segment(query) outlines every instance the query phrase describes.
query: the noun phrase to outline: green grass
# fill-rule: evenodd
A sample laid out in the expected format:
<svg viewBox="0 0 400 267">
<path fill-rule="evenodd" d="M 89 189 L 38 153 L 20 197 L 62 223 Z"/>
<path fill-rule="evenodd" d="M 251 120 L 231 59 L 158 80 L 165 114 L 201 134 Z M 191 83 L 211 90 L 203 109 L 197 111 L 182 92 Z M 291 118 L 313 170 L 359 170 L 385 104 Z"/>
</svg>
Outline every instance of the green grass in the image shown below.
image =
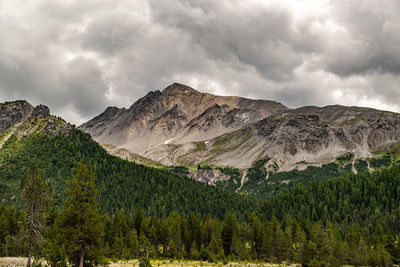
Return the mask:
<svg viewBox="0 0 400 267">
<path fill-rule="evenodd" d="M 202 141 L 200 142 L 194 142 L 194 143 L 196 147 L 193 151 L 194 152 L 204 151 L 208 148 L 206 148 L 206 144 Z"/>
<path fill-rule="evenodd" d="M 346 126 L 354 124 L 360 117 L 360 115 L 355 116 L 354 118 L 340 122 L 339 125 L 342 126 Z"/>
</svg>

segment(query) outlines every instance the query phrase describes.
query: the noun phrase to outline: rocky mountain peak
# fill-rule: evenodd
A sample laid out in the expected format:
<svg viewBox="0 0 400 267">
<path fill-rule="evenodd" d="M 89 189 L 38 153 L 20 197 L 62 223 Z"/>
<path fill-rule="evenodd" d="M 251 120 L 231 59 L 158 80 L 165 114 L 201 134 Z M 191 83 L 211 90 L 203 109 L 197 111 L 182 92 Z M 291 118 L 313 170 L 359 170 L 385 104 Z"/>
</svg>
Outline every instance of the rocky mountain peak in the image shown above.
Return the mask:
<svg viewBox="0 0 400 267">
<path fill-rule="evenodd" d="M 43 105 L 39 105 L 35 107 L 32 113 L 31 117 L 46 117 L 50 115 L 50 110 L 47 106 Z"/>
<path fill-rule="evenodd" d="M 17 101 L 1 103 L 0 106 L 0 133 L 2 133 L 11 127 L 11 125 L 22 122 L 23 121 L 29 117 L 32 113 L 34 108 L 31 104 L 26 101 L 22 100 Z"/>
<path fill-rule="evenodd" d="M 129 110 L 133 110 L 140 111 L 144 110 L 150 105 L 163 94 L 158 90 L 155 91 L 151 91 L 144 96 L 145 97 L 140 98 L 132 104 Z"/>
<path fill-rule="evenodd" d="M 245 125 L 258 121 L 270 115 L 288 109 L 283 105 L 273 101 L 249 99 L 235 96 L 220 96 L 200 92 L 188 86 L 178 83 L 173 83 L 161 91 L 152 91 L 135 102 L 129 109 L 117 112 L 109 117 L 111 111 L 107 110 L 98 116 L 80 126 L 79 129 L 88 133 L 97 141 L 104 144 L 112 144 L 129 150 L 145 157 L 148 151 L 159 148 L 163 149 L 165 145 L 182 144 L 210 139 L 222 134 L 239 129 Z"/>
<path fill-rule="evenodd" d="M 59 133 L 68 131 L 72 126 L 63 120 L 51 115 L 48 107 L 44 105 L 39 105 L 34 107 L 28 102 L 24 100 L 19 100 L 10 102 L 0 103 L 0 134 L 2 135 L 2 139 L 0 143 L 0 147 L 10 136 L 14 135 L 20 138 L 24 136 L 27 136 L 36 132 L 44 132 L 50 136 L 53 136 Z M 43 118 L 39 120 L 36 118 Z"/>
<path fill-rule="evenodd" d="M 195 93 L 200 94 L 198 91 L 190 87 L 183 84 L 177 83 L 173 83 L 173 84 L 167 87 L 162 91 L 164 95 L 165 94 L 169 95 L 180 94 L 191 94 Z"/>
</svg>

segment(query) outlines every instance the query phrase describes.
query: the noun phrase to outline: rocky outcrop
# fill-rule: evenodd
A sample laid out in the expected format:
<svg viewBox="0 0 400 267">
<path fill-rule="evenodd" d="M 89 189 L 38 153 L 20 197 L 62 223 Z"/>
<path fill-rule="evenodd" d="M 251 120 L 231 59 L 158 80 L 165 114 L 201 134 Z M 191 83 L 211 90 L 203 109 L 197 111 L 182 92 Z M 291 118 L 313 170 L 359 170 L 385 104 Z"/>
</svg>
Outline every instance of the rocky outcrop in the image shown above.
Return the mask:
<svg viewBox="0 0 400 267">
<path fill-rule="evenodd" d="M 39 131 L 48 134 L 49 136 L 53 136 L 59 133 L 64 133 L 73 127 L 61 119 L 50 115 L 50 111 L 47 106 L 41 105 L 34 107 L 26 101 L 22 100 L 2 103 L 0 105 L 0 135 L 4 135 L 0 141 L 3 145 L 5 141 L 13 135 L 17 136 L 19 138 L 35 133 Z"/>
<path fill-rule="evenodd" d="M 50 115 L 50 110 L 47 106 L 41 105 L 39 105 L 35 107 L 31 115 L 31 117 L 35 118 L 36 117 L 40 117 L 44 118 Z"/>
<path fill-rule="evenodd" d="M 23 122 L 25 120 L 31 115 L 34 109 L 34 108 L 31 104 L 26 101 L 22 100 L 17 100 L 19 101 L 7 102 L 0 104 L 0 134 L 4 132 L 9 129 L 12 125 Z"/>
<path fill-rule="evenodd" d="M 215 169 L 200 169 L 195 172 L 190 174 L 189 177 L 197 181 L 211 185 L 215 185 L 216 182 L 220 182 L 227 181 L 232 178 L 231 177 L 223 173 L 219 170 Z"/>
</svg>

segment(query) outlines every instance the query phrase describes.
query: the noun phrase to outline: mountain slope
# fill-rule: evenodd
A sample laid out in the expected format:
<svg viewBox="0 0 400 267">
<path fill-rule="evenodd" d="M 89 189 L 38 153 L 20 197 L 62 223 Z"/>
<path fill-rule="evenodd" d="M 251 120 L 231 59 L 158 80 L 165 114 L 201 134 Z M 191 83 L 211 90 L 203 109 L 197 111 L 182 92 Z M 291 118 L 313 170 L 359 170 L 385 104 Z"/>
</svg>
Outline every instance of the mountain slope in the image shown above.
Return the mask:
<svg viewBox="0 0 400 267">
<path fill-rule="evenodd" d="M 141 208 L 149 215 L 167 216 L 170 211 L 176 210 L 184 214 L 195 212 L 203 214 L 209 213 L 218 216 L 232 210 L 240 217 L 244 217 L 248 212 L 257 210 L 259 202 L 247 197 L 237 195 L 226 191 L 177 176 L 171 172 L 147 167 L 126 161 L 110 155 L 98 144 L 91 139 L 89 135 L 81 132 L 61 119 L 50 115 L 47 107 L 41 106 L 34 108 L 24 100 L 1 105 L 0 122 L 3 127 L 0 135 L 4 143 L 0 149 L 0 201 L 5 204 L 18 203 L 20 180 L 27 168 L 34 164 L 38 166 L 44 179 L 51 184 L 56 197 L 55 201 L 59 206 L 64 199 L 67 179 L 73 175 L 79 162 L 84 161 L 95 173 L 97 178 L 96 185 L 99 192 L 99 205 L 102 211 L 112 214 L 120 209 L 132 214 L 137 208 Z"/>
<path fill-rule="evenodd" d="M 364 108 L 337 106 L 328 106 L 323 108 L 307 107 L 275 114 L 236 131 L 219 136 L 209 141 L 201 153 L 208 155 L 204 162 L 220 165 L 228 165 L 240 168 L 249 168 L 254 161 L 268 158 L 266 165 L 271 170 L 289 171 L 293 169 L 303 169 L 311 165 L 318 165 L 335 161 L 339 157 L 350 152 L 354 160 L 368 158 L 379 152 L 389 149 L 400 141 L 400 114 Z"/>
</svg>

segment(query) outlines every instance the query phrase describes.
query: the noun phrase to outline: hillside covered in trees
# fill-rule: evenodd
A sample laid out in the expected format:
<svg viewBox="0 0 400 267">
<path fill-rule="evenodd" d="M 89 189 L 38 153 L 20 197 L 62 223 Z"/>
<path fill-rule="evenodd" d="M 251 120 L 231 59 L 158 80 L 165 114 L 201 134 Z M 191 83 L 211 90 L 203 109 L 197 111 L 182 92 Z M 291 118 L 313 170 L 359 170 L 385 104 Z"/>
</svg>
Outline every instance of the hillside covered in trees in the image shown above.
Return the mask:
<svg viewBox="0 0 400 267">
<path fill-rule="evenodd" d="M 400 225 L 400 165 L 371 173 L 365 173 L 330 179 L 318 184 L 312 183 L 304 185 L 300 183 L 268 197 L 259 211 L 249 213 L 242 219 L 229 212 L 224 213 L 223 218 L 196 212 L 172 212 L 165 216 L 146 216 L 139 205 L 133 215 L 121 209 L 114 213 L 102 213 L 98 230 L 100 260 L 107 258 L 124 259 L 141 257 L 160 258 L 185 258 L 215 261 L 248 260 L 300 262 L 309 266 L 336 266 L 344 264 L 384 266 L 400 261 L 400 243 L 399 239 Z M 27 243 L 20 236 L 25 226 L 20 223 L 27 214 L 14 207 L 1 206 L 0 211 L 0 252 L 2 256 L 19 255 L 26 253 Z M 46 215 L 45 228 L 51 233 L 46 235 L 51 248 L 63 248 L 63 224 L 64 212 L 53 206 Z M 45 245 L 40 252 L 42 256 L 53 260 L 60 259 L 67 259 L 63 249 L 55 251 Z M 71 193 L 71 185 L 66 187 Z"/>
<path fill-rule="evenodd" d="M 156 169 L 129 162 L 110 155 L 87 134 L 73 128 L 67 134 L 61 134 L 51 137 L 43 133 L 39 133 L 19 138 L 13 136 L 7 140 L 0 150 L 0 193 L 2 202 L 10 204 L 18 202 L 19 182 L 26 170 L 33 164 L 37 165 L 44 179 L 51 184 L 56 199 L 55 202 L 59 207 L 65 198 L 65 191 L 67 178 L 72 176 L 79 162 L 85 162 L 94 172 L 97 178 L 96 185 L 99 192 L 98 198 L 100 211 L 112 214 L 121 209 L 130 214 L 140 207 L 147 215 L 153 215 L 161 217 L 166 216 L 172 211 L 177 211 L 187 214 L 194 212 L 202 214 L 210 213 L 214 216 L 223 216 L 227 211 L 232 211 L 242 218 L 253 211 L 258 211 L 260 201 L 250 197 L 242 196 L 210 186 L 176 175 L 170 171 Z"/>
</svg>

